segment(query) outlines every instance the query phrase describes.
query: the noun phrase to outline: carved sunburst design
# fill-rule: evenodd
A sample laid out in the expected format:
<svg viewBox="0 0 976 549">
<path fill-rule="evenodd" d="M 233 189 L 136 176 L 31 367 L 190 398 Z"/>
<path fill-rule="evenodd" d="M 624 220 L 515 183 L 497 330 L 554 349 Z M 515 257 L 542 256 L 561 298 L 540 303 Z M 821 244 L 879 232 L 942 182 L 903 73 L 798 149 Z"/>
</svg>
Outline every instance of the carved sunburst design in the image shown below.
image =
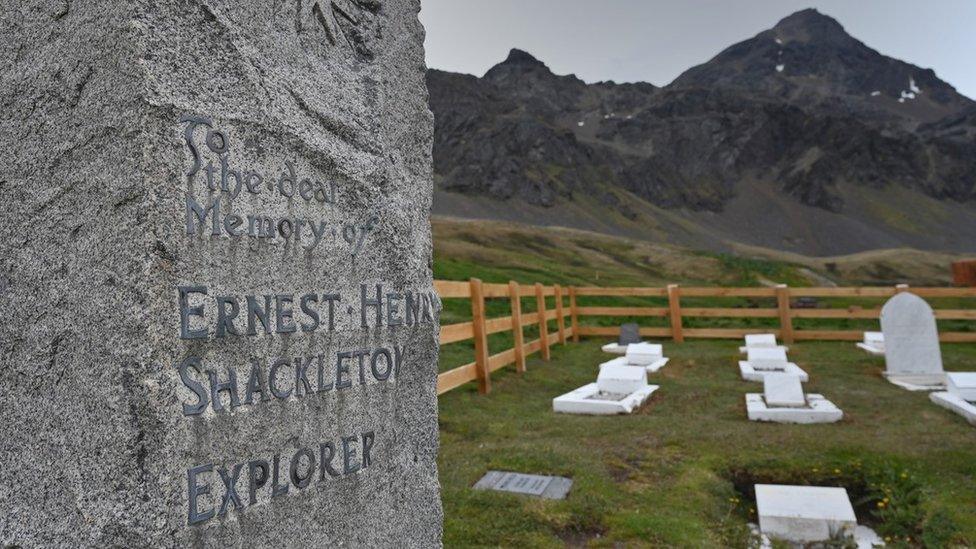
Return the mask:
<svg viewBox="0 0 976 549">
<path fill-rule="evenodd" d="M 373 55 L 370 46 L 370 40 L 379 36 L 379 31 L 376 21 L 382 6 L 379 0 L 312 0 L 303 6 L 303 0 L 298 0 L 298 20 L 295 25 L 299 33 L 307 32 L 324 34 L 324 42 L 330 46 L 348 47 L 362 58 L 371 59 Z"/>
</svg>

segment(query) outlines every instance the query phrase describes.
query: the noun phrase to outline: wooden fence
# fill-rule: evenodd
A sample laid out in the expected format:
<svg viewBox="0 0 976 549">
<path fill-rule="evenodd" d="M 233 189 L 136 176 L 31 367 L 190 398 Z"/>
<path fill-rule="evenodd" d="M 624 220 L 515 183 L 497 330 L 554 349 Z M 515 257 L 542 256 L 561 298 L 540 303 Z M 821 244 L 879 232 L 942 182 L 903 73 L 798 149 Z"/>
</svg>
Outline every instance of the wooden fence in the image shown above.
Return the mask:
<svg viewBox="0 0 976 549">
<path fill-rule="evenodd" d="M 567 335 L 573 331 L 564 324 L 573 306 L 572 300 L 568 308 L 564 302 L 566 293 L 559 285 L 545 286 L 538 283 L 523 286 L 513 281 L 508 284 L 487 284 L 473 278 L 469 282 L 435 281 L 435 288 L 442 299 L 453 298 L 471 299 L 472 321 L 441 326 L 440 345 L 474 339 L 474 361 L 442 373 L 438 377 L 438 395 L 470 381 L 477 380 L 480 392 L 487 393 L 491 390 L 490 373 L 505 366 L 515 363 L 517 372 L 524 372 L 526 357 L 540 351 L 544 360 L 549 360 L 550 346 L 556 343 L 566 344 Z M 487 335 L 512 330 L 515 347 L 495 354 L 489 354 Z M 508 298 L 511 303 L 511 315 L 488 319 L 485 313 L 485 298 Z M 536 312 L 524 315 L 521 310 L 521 299 L 527 297 L 536 299 Z M 523 328 L 534 324 L 538 325 L 540 337 L 525 343 Z M 548 334 L 547 322 L 555 319 L 557 327 L 556 333 Z M 555 309 L 547 310 L 545 297 L 555 297 Z"/>
<path fill-rule="evenodd" d="M 799 308 L 792 305 L 795 299 L 814 298 L 887 298 L 910 288 L 906 285 L 891 287 L 814 287 L 792 288 L 786 286 L 737 288 L 711 287 L 681 287 L 675 284 L 662 287 L 574 287 L 508 284 L 486 284 L 475 278 L 467 282 L 455 281 L 434 281 L 435 288 L 443 299 L 462 298 L 471 300 L 472 321 L 441 326 L 440 345 L 474 339 L 474 361 L 438 374 L 438 395 L 477 379 L 480 393 L 488 393 L 491 389 L 490 373 L 514 362 L 517 372 L 524 372 L 526 357 L 540 351 L 544 360 L 549 360 L 550 346 L 556 343 L 566 343 L 568 336 L 577 342 L 580 336 L 616 337 L 620 331 L 619 326 L 593 326 L 580 324 L 583 317 L 658 317 L 668 319 L 664 327 L 640 327 L 641 336 L 669 338 L 679 344 L 686 338 L 740 338 L 749 333 L 773 333 L 786 343 L 805 340 L 862 340 L 863 330 L 794 329 L 793 319 L 879 319 L 881 308 L 865 308 L 853 305 L 842 308 Z M 710 328 L 684 328 L 684 318 L 769 318 L 778 320 L 778 327 Z M 681 298 L 771 298 L 776 307 L 682 307 Z M 609 306 L 577 306 L 577 297 L 655 297 L 667 299 L 667 307 Z M 976 298 L 976 288 L 918 287 L 909 290 L 922 298 Z M 508 298 L 511 304 L 511 315 L 497 318 L 485 318 L 485 298 Z M 487 335 L 511 330 L 515 347 L 490 355 Z M 937 309 L 934 316 L 942 320 L 976 320 L 976 308 Z M 976 332 L 940 331 L 940 340 L 944 342 L 976 342 Z M 521 310 L 521 298 L 536 299 L 537 312 L 524 315 Z M 540 338 L 524 342 L 523 328 L 538 324 Z M 555 309 L 547 310 L 546 297 L 555 297 Z M 554 319 L 557 330 L 550 335 L 546 324 Z"/>
</svg>

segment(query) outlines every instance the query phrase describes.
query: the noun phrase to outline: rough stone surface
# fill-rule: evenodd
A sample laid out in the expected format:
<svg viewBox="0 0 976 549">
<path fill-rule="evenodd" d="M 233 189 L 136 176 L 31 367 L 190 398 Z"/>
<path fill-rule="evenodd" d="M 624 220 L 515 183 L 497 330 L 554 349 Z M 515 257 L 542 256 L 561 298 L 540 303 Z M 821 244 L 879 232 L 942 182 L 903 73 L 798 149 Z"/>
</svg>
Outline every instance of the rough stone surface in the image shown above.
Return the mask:
<svg viewBox="0 0 976 549">
<path fill-rule="evenodd" d="M 257 1 L 5 2 L 0 23 L 0 145 L 5 153 L 0 175 L 0 298 L 8 316 L 0 328 L 0 545 L 93 547 L 330 546 L 439 546 L 442 519 L 437 472 L 437 298 L 432 292 L 430 235 L 432 118 L 426 104 L 419 0 L 261 2 Z M 209 369 L 218 383 L 227 381 L 236 370 L 239 407 L 226 389 L 197 416 L 184 413 L 210 392 Z M 279 454 L 277 481 L 266 480 L 250 503 L 250 462 L 267 461 L 271 471 Z M 240 310 L 229 331 L 218 338 L 217 296 L 231 296 Z M 181 337 L 180 286 L 207 286 L 208 293 L 187 293 L 188 330 L 206 330 L 203 338 Z M 188 235 L 188 196 L 206 208 L 219 198 L 220 218 L 211 209 Z M 271 300 L 266 322 L 255 316 L 256 335 L 247 335 L 247 294 L 262 308 Z M 190 525 L 190 469 L 199 466 L 197 508 L 205 519 Z M 406 291 L 427 313 L 403 323 Z M 271 217 L 270 237 L 258 238 L 248 216 Z M 362 301 L 363 288 L 372 299 L 379 283 L 385 296 L 382 315 Z M 378 349 L 403 351 L 394 372 L 381 352 L 374 371 L 370 363 Z M 245 398 L 253 361 L 261 373 L 252 401 Z M 294 366 L 298 359 L 312 360 L 306 389 Z M 282 358 L 276 377 L 278 397 L 268 385 L 269 364 Z M 317 327 L 300 299 L 316 294 Z M 323 480 L 322 443 L 336 448 Z M 196 357 L 200 365 L 185 370 L 192 385 L 181 380 L 179 366 Z M 364 364 L 340 355 L 369 349 Z M 290 478 L 295 454 L 298 482 L 312 474 L 302 489 Z M 194 143 L 202 165 L 194 174 L 194 155 L 188 141 Z M 324 296 L 338 293 L 333 316 Z M 318 381 L 318 355 L 324 358 L 324 382 Z M 236 493 L 226 491 L 220 472 L 227 475 Z M 272 499 L 273 484 L 290 490 Z"/>
<path fill-rule="evenodd" d="M 882 308 L 880 320 L 884 339 L 886 368 L 885 374 L 889 376 L 943 376 L 943 365 L 937 327 L 932 309 L 923 299 L 909 292 L 901 292 L 888 300 Z"/>
</svg>

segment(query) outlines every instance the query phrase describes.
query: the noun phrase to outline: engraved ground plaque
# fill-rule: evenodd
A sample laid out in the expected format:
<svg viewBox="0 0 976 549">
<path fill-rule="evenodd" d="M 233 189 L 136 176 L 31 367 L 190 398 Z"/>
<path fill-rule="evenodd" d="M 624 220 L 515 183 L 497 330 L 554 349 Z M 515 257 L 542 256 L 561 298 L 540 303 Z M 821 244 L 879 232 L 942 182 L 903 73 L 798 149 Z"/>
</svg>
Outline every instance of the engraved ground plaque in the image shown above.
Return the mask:
<svg viewBox="0 0 976 549">
<path fill-rule="evenodd" d="M 489 471 L 475 484 L 474 489 L 501 491 L 553 499 L 564 499 L 572 486 L 572 480 L 564 477 L 550 476 L 497 471 Z"/>
<path fill-rule="evenodd" d="M 0 19 L 4 41 L 0 143 L 5 152 L 0 175 L 0 295 L 8 314 L 0 327 L 0 546 L 90 547 L 440 546 L 442 517 L 436 468 L 437 436 L 436 366 L 440 301 L 432 288 L 430 227 L 432 118 L 427 107 L 419 0 L 116 2 L 29 2 Z"/>
</svg>

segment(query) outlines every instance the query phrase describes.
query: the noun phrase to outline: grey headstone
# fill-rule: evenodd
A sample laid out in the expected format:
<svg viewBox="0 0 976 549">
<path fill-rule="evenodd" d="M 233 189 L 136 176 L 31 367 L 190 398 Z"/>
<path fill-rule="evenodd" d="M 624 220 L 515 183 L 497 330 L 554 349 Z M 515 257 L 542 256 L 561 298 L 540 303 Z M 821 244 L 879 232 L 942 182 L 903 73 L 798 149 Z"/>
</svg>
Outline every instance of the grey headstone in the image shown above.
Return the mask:
<svg viewBox="0 0 976 549">
<path fill-rule="evenodd" d="M 489 471 L 475 484 L 474 489 L 502 491 L 551 499 L 565 499 L 572 485 L 572 480 L 564 477 L 549 476 L 498 471 Z"/>
<path fill-rule="evenodd" d="M 419 0 L 270 2 L 259 0 L 224 2 L 38 2 L 30 0 L 0 16 L 1 56 L 0 177 L 0 290 L 6 317 L 0 325 L 0 546 L 92 547 L 440 546 L 442 517 L 436 463 L 438 439 L 436 386 L 439 300 L 432 290 L 430 233 L 432 116 L 428 111 Z M 233 381 L 212 400 L 211 385 Z M 230 320 L 218 324 L 218 298 Z"/>
<path fill-rule="evenodd" d="M 889 299 L 882 309 L 880 319 L 884 340 L 886 367 L 886 374 L 895 376 L 938 375 L 944 373 L 936 323 L 932 309 L 922 298 L 908 292 L 902 292 Z"/>
<path fill-rule="evenodd" d="M 639 331 L 639 325 L 635 323 L 629 323 L 620 325 L 620 333 L 618 341 L 619 345 L 627 345 L 641 342 Z"/>
</svg>

